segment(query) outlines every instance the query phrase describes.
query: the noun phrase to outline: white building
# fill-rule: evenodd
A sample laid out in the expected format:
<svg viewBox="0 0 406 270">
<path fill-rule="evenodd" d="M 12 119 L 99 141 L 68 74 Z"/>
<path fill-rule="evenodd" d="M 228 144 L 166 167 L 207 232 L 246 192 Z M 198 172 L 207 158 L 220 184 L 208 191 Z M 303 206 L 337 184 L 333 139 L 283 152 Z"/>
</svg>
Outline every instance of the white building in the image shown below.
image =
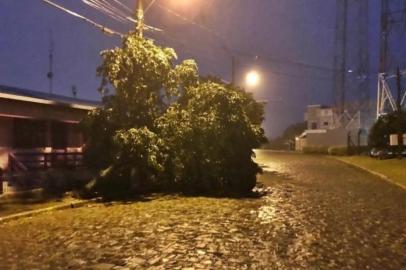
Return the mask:
<svg viewBox="0 0 406 270">
<path fill-rule="evenodd" d="M 338 114 L 332 107 L 320 105 L 309 105 L 305 114 L 305 120 L 307 123 L 307 128 L 296 140 L 296 150 L 302 151 L 304 147 L 345 147 L 351 145 L 357 145 L 359 146 L 367 144 L 367 135 L 365 130 L 361 128 L 361 113 L 359 112 L 352 116 L 347 111 L 342 114 Z"/>
</svg>

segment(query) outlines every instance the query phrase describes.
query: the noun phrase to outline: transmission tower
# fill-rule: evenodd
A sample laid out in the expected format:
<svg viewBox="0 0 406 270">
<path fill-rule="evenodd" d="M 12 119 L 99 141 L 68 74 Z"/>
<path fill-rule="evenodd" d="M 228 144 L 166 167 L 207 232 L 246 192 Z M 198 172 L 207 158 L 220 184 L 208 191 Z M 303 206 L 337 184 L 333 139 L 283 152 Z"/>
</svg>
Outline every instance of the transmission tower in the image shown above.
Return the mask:
<svg viewBox="0 0 406 270">
<path fill-rule="evenodd" d="M 355 112 L 368 110 L 370 101 L 369 68 L 369 1 L 361 0 L 336 0 L 336 15 L 335 50 L 334 62 L 335 76 L 335 80 L 333 92 L 334 94 L 334 101 L 337 113 L 342 114 L 347 110 Z"/>
<path fill-rule="evenodd" d="M 406 1 L 402 0 L 381 0 L 381 29 L 380 52 L 380 61 L 377 103 L 377 117 L 391 111 L 398 110 L 399 104 L 396 104 L 394 96 L 394 78 L 396 78 L 395 71 L 397 68 L 406 69 L 406 63 L 404 61 L 406 51 L 403 46 L 405 39 L 404 35 L 406 28 Z M 400 106 L 404 106 L 406 102 L 406 93 L 402 98 Z M 401 79 L 406 77 L 406 70 L 404 70 L 400 73 Z"/>
<path fill-rule="evenodd" d="M 371 96 L 370 93 L 371 89 L 370 88 L 370 61 L 369 48 L 370 44 L 369 39 L 369 1 L 361 0 L 357 0 L 358 10 L 357 14 L 358 14 L 357 19 L 358 27 L 357 32 L 358 42 L 357 40 L 358 49 L 357 53 L 358 57 L 357 70 L 357 95 L 356 95 L 359 100 L 359 110 L 370 113 Z"/>
<path fill-rule="evenodd" d="M 391 72 L 395 72 L 398 67 L 403 65 L 403 69 L 406 67 L 404 62 L 399 62 L 400 58 L 404 58 L 405 48 L 402 46 L 397 48 L 394 46 L 396 42 L 404 44 L 404 36 L 406 28 L 406 1 L 402 0 L 381 0 L 381 33 L 380 56 L 380 73 Z"/>
<path fill-rule="evenodd" d="M 382 73 L 386 72 L 388 67 L 387 68 L 388 57 L 390 26 L 390 17 L 389 0 L 381 0 L 381 30 L 380 51 L 380 73 Z"/>
<path fill-rule="evenodd" d="M 347 65 L 346 61 L 347 57 L 347 35 L 348 13 L 348 0 L 337 0 L 336 15 L 336 28 L 335 45 L 334 68 L 335 72 L 334 77 L 335 75 L 334 94 L 334 100 L 336 109 L 339 113 L 343 113 L 345 109 L 346 87 L 346 81 Z"/>
</svg>

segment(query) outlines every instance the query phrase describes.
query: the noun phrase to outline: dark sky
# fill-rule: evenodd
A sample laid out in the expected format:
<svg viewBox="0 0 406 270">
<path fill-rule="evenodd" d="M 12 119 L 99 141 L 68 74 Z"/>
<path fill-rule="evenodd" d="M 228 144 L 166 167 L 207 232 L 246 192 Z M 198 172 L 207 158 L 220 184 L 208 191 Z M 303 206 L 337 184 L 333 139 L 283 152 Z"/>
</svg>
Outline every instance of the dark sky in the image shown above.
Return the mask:
<svg viewBox="0 0 406 270">
<path fill-rule="evenodd" d="M 280 134 L 287 125 L 303 120 L 303 114 L 306 105 L 319 103 L 332 104 L 332 75 L 334 48 L 336 0 L 156 0 L 160 5 L 168 7 L 183 16 L 215 31 L 218 37 L 198 26 L 181 19 L 156 5 L 152 6 L 146 16 L 148 24 L 164 29 L 164 33 L 148 34 L 160 44 L 176 48 L 180 60 L 191 57 L 196 59 L 202 74 L 212 74 L 230 80 L 230 54 L 222 48 L 222 43 L 233 49 L 237 59 L 237 76 L 239 83 L 243 85 L 243 77 L 246 71 L 254 67 L 261 72 L 262 78 L 261 85 L 254 89 L 250 89 L 258 100 L 268 100 L 265 128 L 268 135 L 273 136 Z M 39 0 L 0 0 L 0 84 L 48 92 L 48 83 L 46 75 L 48 71 L 48 63 L 49 33 L 52 28 L 55 44 L 55 88 L 54 92 L 63 95 L 71 95 L 71 86 L 76 85 L 79 97 L 87 99 L 99 99 L 98 87 L 100 80 L 96 76 L 96 67 L 100 62 L 99 51 L 120 45 L 120 40 L 115 37 L 106 36 L 98 30 L 76 18 L 50 7 Z M 104 25 L 125 33 L 134 26 L 129 23 L 124 24 L 116 21 L 76 0 L 53 0 Z M 371 69 L 376 69 L 378 61 L 379 27 L 379 0 L 369 0 L 371 9 L 370 16 L 370 35 Z M 120 1 L 133 8 L 135 0 Z M 327 69 L 313 68 L 309 66 L 319 66 Z M 374 78 L 371 84 L 375 85 Z"/>
</svg>

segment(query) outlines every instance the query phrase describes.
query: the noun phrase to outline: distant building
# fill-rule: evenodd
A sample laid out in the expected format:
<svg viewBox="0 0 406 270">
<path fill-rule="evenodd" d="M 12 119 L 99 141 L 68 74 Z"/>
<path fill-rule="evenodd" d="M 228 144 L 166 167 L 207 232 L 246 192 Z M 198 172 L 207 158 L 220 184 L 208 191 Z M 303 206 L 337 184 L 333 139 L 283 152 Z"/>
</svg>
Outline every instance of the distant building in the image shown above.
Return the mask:
<svg viewBox="0 0 406 270">
<path fill-rule="evenodd" d="M 79 123 L 89 111 L 101 105 L 97 102 L 93 102 L 56 95 L 4 86 L 0 86 L 0 171 L 2 175 L 0 179 L 0 194 L 2 188 L 1 181 L 10 181 L 10 177 L 15 173 L 33 170 L 45 169 L 60 166 L 69 166 L 73 167 L 81 165 L 82 159 L 82 147 L 84 143 L 84 138 L 78 127 Z"/>
<path fill-rule="evenodd" d="M 335 128 L 335 119 L 337 118 L 334 113 L 332 108 L 327 106 L 317 105 L 309 105 L 305 114 L 305 120 L 307 123 L 307 129 L 310 130 L 318 130 L 331 129 Z"/>
<path fill-rule="evenodd" d="M 362 146 L 367 144 L 367 135 L 365 130 L 361 124 L 361 113 L 359 112 L 351 116 L 347 111 L 342 114 L 337 114 L 332 107 L 320 105 L 309 105 L 305 114 L 305 120 L 307 123 L 307 129 L 301 135 L 296 138 L 296 150 L 302 151 L 304 147 L 344 147 L 352 145 Z"/>
</svg>

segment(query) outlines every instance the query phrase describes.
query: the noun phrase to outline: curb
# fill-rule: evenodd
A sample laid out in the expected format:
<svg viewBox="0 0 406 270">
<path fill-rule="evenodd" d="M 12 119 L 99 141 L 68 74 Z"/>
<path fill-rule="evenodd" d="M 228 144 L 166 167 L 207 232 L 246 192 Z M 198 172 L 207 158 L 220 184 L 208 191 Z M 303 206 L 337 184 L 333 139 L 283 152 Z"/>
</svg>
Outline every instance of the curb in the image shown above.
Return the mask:
<svg viewBox="0 0 406 270">
<path fill-rule="evenodd" d="M 100 200 L 97 198 L 94 199 L 81 201 L 75 201 L 68 203 L 66 203 L 56 206 L 33 210 L 15 214 L 10 215 L 2 217 L 0 217 L 0 224 L 10 221 L 20 219 L 22 218 L 35 216 L 40 214 L 43 213 L 66 209 L 71 208 L 78 208 L 90 203 Z"/>
<path fill-rule="evenodd" d="M 365 171 L 373 175 L 378 177 L 387 182 L 393 185 L 395 185 L 406 191 L 406 186 L 405 186 L 394 181 L 392 179 L 385 175 L 374 171 L 366 168 L 360 165 L 354 164 L 348 161 L 337 158 L 331 157 L 333 158 L 348 165 Z"/>
<path fill-rule="evenodd" d="M 28 195 L 34 195 L 43 191 L 43 189 L 41 188 L 36 188 L 38 189 L 34 189 L 23 191 L 19 191 L 10 193 L 6 193 L 0 194 L 0 199 L 7 199 L 21 196 Z"/>
</svg>

